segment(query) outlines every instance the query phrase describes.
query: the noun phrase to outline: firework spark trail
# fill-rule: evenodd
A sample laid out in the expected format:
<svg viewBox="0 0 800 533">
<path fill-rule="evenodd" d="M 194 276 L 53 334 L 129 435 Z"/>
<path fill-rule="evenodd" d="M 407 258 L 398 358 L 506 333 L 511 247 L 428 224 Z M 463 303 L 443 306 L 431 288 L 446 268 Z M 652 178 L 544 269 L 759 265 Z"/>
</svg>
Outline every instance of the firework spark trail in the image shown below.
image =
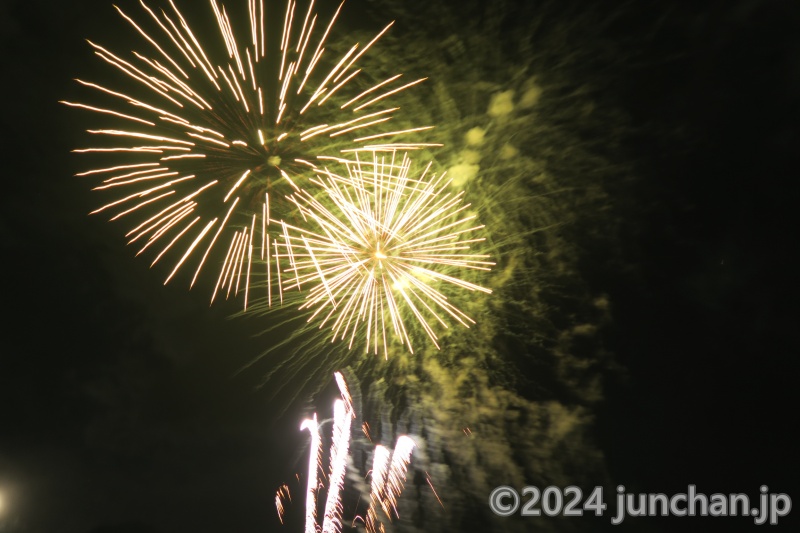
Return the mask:
<svg viewBox="0 0 800 533">
<path fill-rule="evenodd" d="M 338 58 L 325 47 L 344 3 L 340 4 L 326 24 L 320 19 L 311 0 L 304 15 L 294 0 L 287 1 L 279 50 L 267 54 L 264 0 L 248 0 L 248 30 L 238 37 L 225 6 L 215 0 L 209 0 L 221 41 L 201 42 L 173 0 L 166 9 L 154 9 L 142 0 L 142 22 L 114 6 L 153 54 L 134 52 L 127 59 L 94 42 L 88 41 L 97 57 L 124 75 L 130 86 L 120 90 L 81 80 L 82 85 L 110 103 L 94 105 L 63 101 L 67 105 L 106 117 L 115 126 L 87 130 L 100 139 L 99 146 L 74 150 L 112 158 L 110 165 L 78 174 L 105 176 L 100 189 L 121 194 L 94 212 L 113 209 L 113 220 L 136 213 L 148 222 L 130 243 L 147 234 L 151 235 L 140 251 L 159 244 L 156 261 L 172 248 L 184 250 L 165 283 L 196 253 L 200 256 L 191 285 L 217 248 L 228 249 L 211 300 L 224 291 L 226 297 L 244 294 L 247 308 L 253 260 L 265 262 L 269 281 L 279 268 L 269 255 L 270 232 L 269 191 L 278 186 L 278 199 L 304 185 L 301 176 L 322 153 L 406 149 L 439 145 L 402 140 L 432 126 L 397 130 L 389 126 L 399 107 L 388 103 L 399 92 L 422 82 L 424 78 L 404 83 L 400 73 L 363 88 L 367 74 L 358 62 L 391 27 L 391 22 L 364 46 L 357 42 Z"/>
<path fill-rule="evenodd" d="M 429 473 L 425 472 L 426 476 L 426 480 L 432 491 L 437 500 L 442 508 L 444 509 L 444 505 L 441 499 L 436 491 L 434 487 Z"/>
<path fill-rule="evenodd" d="M 306 221 L 304 228 L 284 223 L 280 246 L 291 265 L 285 271 L 283 290 L 306 288 L 307 295 L 301 309 L 313 310 L 308 322 L 320 317 L 320 328 L 329 324 L 334 341 L 347 339 L 350 348 L 361 335 L 365 340 L 365 349 L 378 353 L 380 345 L 387 354 L 387 329 L 413 352 L 407 319 L 414 318 L 435 345 L 439 347 L 432 322 L 446 328 L 448 318 L 468 327 L 475 322 L 452 303 L 438 288 L 448 286 L 487 293 L 492 291 L 458 277 L 468 270 L 489 270 L 494 265 L 485 254 L 470 253 L 471 246 L 485 239 L 471 235 L 484 227 L 473 222 L 476 215 L 467 213 L 470 204 L 463 204 L 463 194 L 448 192 L 449 180 L 430 172 L 430 162 L 417 178 L 411 176 L 411 159 L 405 154 L 372 152 L 370 160 L 326 158 L 345 168 L 340 174 L 318 166 L 313 182 L 324 194 L 324 201 L 302 189 L 290 197 Z"/>
<path fill-rule="evenodd" d="M 334 420 L 333 437 L 331 448 L 330 469 L 328 491 L 322 528 L 322 533 L 334 533 L 340 530 L 342 514 L 341 493 L 344 482 L 349 450 L 352 415 L 344 401 L 338 399 L 334 404 Z"/>
<path fill-rule="evenodd" d="M 371 479 L 370 506 L 367 512 L 365 523 L 367 531 L 371 533 L 384 530 L 383 526 L 378 520 L 378 516 L 377 512 L 378 506 L 383 506 L 383 500 L 382 496 L 387 475 L 390 457 L 390 453 L 389 449 L 381 445 L 377 445 L 374 452 Z M 384 508 L 385 513 L 389 510 Z"/>
<path fill-rule="evenodd" d="M 287 499 L 291 503 L 291 494 L 288 485 L 284 484 L 278 490 L 276 494 L 275 501 L 277 511 L 280 522 L 283 524 L 283 516 L 285 512 L 285 507 L 284 503 Z"/>
<path fill-rule="evenodd" d="M 322 529 L 322 533 L 333 533 L 340 530 L 342 513 L 341 500 L 341 491 L 343 486 L 348 459 L 352 420 L 355 416 L 351 396 L 343 375 L 339 372 L 335 372 L 334 376 L 342 398 L 334 403 L 334 425 L 330 456 L 331 463 L 330 470 L 328 492 Z"/>
<path fill-rule="evenodd" d="M 321 464 L 321 440 L 316 412 L 312 419 L 308 419 L 304 420 L 301 426 L 301 431 L 308 429 L 311 435 L 311 444 L 308 468 L 308 478 L 306 496 L 306 510 L 305 533 L 316 533 L 316 515 L 317 501 L 316 496 L 318 485 L 318 474 Z"/>
<path fill-rule="evenodd" d="M 415 444 L 410 437 L 404 435 L 399 437 L 394 449 L 391 462 L 386 479 L 384 492 L 385 496 L 385 502 L 384 509 L 390 508 L 393 511 L 395 516 L 399 516 L 396 505 L 398 496 L 403 490 L 406 479 L 407 469 Z"/>
<path fill-rule="evenodd" d="M 335 380 L 342 396 L 342 398 L 345 403 L 347 409 L 355 418 L 355 411 L 352 402 L 352 398 L 350 394 L 349 389 L 344 379 L 343 375 L 339 372 L 335 372 L 334 375 Z"/>
</svg>

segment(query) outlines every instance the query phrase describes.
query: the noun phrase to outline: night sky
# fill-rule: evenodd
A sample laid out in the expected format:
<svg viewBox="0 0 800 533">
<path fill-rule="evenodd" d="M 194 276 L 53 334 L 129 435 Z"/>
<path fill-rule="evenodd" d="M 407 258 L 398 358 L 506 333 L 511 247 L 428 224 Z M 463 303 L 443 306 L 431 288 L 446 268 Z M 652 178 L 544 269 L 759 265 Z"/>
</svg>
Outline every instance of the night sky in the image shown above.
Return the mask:
<svg viewBox="0 0 800 533">
<path fill-rule="evenodd" d="M 798 169 L 800 165 L 800 4 L 791 1 L 671 2 L 651 0 L 595 10 L 610 21 L 575 46 L 589 47 L 586 64 L 571 71 L 577 82 L 598 80 L 599 100 L 625 118 L 625 131 L 606 143 L 603 128 L 594 131 L 596 151 L 625 167 L 631 178 L 603 183 L 614 225 L 594 226 L 591 212 L 564 234 L 577 243 L 574 263 L 587 293 L 606 295 L 611 315 L 587 349 L 604 353 L 603 400 L 594 404 L 592 434 L 612 487 L 620 482 L 641 492 L 683 493 L 690 482 L 704 492 L 744 492 L 754 496 L 762 483 L 798 501 L 797 420 L 800 343 L 798 339 Z M 215 532 L 292 531 L 300 522 L 280 528 L 274 505 L 275 489 L 305 467 L 306 436 L 298 430 L 300 421 L 314 410 L 327 417 L 335 389 L 326 384 L 317 396 L 277 393 L 261 380 L 270 367 L 269 357 L 247 367 L 272 340 L 259 335 L 264 317 L 230 318 L 240 304 L 227 301 L 209 308 L 207 293 L 162 283 L 167 267 L 151 269 L 124 243 L 122 227 L 86 214 L 98 206 L 88 184 L 73 176 L 89 164 L 69 151 L 85 144 L 90 117 L 58 104 L 59 99 L 82 99 L 73 77 L 101 79 L 105 70 L 83 39 L 119 43 L 116 29 L 124 24 L 107 1 L 31 2 L 7 0 L 0 5 L 2 52 L 3 185 L 0 202 L 4 310 L 0 367 L 0 533 Z M 754 530 L 752 518 L 640 518 L 616 530 Z M 346 3 L 343 24 L 370 28 L 381 1 Z M 528 384 L 519 391 L 525 398 L 537 396 L 537 362 L 518 364 Z M 580 2 L 564 2 L 571 7 L 546 11 L 550 17 L 568 17 Z M 791 531 L 799 512 L 796 508 L 775 530 Z M 509 343 L 497 350 L 516 364 L 520 356 Z M 397 39 L 411 32 L 398 15 Z M 429 22 L 430 40 L 444 39 Z M 508 479 L 490 479 L 492 486 L 510 483 Z M 301 512 L 299 492 L 291 513 Z M 625 60 L 608 59 L 622 49 Z"/>
</svg>

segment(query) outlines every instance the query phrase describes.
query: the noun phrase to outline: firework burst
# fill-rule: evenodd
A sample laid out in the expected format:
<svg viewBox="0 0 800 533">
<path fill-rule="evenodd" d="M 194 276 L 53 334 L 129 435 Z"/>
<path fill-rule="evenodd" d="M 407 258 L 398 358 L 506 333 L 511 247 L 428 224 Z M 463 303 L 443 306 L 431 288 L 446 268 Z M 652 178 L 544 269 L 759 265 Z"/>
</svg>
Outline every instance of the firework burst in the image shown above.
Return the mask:
<svg viewBox="0 0 800 533">
<path fill-rule="evenodd" d="M 451 302 L 446 293 L 455 288 L 488 293 L 492 291 L 462 278 L 468 270 L 489 270 L 493 264 L 487 255 L 472 253 L 470 248 L 485 239 L 473 235 L 484 227 L 473 222 L 477 215 L 468 212 L 470 204 L 463 204 L 463 193 L 448 192 L 449 179 L 431 172 L 430 162 L 419 176 L 412 177 L 412 162 L 407 154 L 373 152 L 367 160 L 330 158 L 345 170 L 337 174 L 326 167 L 316 168 L 316 177 L 312 180 L 321 194 L 314 195 L 302 189 L 290 198 L 306 221 L 301 228 L 281 221 L 282 235 L 277 245 L 278 256 L 290 265 L 283 270 L 283 290 L 306 289 L 305 300 L 301 307 L 312 311 L 309 322 L 319 318 L 321 328 L 329 325 L 334 339 L 347 340 L 351 348 L 358 339 L 368 350 L 389 352 L 387 336 L 395 338 L 413 352 L 411 322 L 421 328 L 438 348 L 435 325 L 446 327 L 453 320 L 467 327 L 474 321 Z"/>
<path fill-rule="evenodd" d="M 151 250 L 154 265 L 171 250 L 178 255 L 165 284 L 183 267 L 192 269 L 191 287 L 206 264 L 222 259 L 212 297 L 243 295 L 246 309 L 254 263 L 262 262 L 270 279 L 272 272 L 270 220 L 287 216 L 281 199 L 305 186 L 303 177 L 317 156 L 328 153 L 414 149 L 432 144 L 406 142 L 408 135 L 431 128 L 393 129 L 391 120 L 399 108 L 391 102 L 398 93 L 424 80 L 405 81 L 400 73 L 383 79 L 371 76 L 360 66 L 361 60 L 392 24 L 386 26 L 366 44 L 355 43 L 341 55 L 330 51 L 328 41 L 343 4 L 324 22 L 311 1 L 304 13 L 294 0 L 289 1 L 282 16 L 281 40 L 269 46 L 264 0 L 248 0 L 246 21 L 235 31 L 235 20 L 220 2 L 209 0 L 219 34 L 217 39 L 194 31 L 173 1 L 168 0 L 169 6 L 158 10 L 141 1 L 141 21 L 116 8 L 137 34 L 146 50 L 125 57 L 89 40 L 96 55 L 123 75 L 122 88 L 76 80 L 93 93 L 96 104 L 62 102 L 69 106 L 91 111 L 108 125 L 87 130 L 97 138 L 95 147 L 74 150 L 93 154 L 104 163 L 78 175 L 98 177 L 103 181 L 96 188 L 113 196 L 93 213 L 110 213 L 112 219 L 136 219 L 126 237 L 143 252 Z"/>
</svg>

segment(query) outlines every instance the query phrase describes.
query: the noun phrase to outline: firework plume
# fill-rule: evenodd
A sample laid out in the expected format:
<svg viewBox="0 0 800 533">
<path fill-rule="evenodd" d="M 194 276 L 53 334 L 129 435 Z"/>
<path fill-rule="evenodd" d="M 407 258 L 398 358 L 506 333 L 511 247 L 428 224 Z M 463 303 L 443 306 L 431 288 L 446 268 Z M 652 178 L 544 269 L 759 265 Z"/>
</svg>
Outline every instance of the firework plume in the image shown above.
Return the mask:
<svg viewBox="0 0 800 533">
<path fill-rule="evenodd" d="M 307 477 L 305 525 L 305 533 L 336 533 L 342 530 L 342 496 L 350 452 L 352 419 L 357 418 L 348 388 L 341 373 L 335 372 L 335 378 L 342 397 L 334 402 L 333 428 L 329 455 L 330 467 L 327 477 L 328 483 L 321 527 L 317 521 L 318 494 L 320 489 L 321 451 L 321 436 L 316 414 L 302 423 L 301 430 L 310 430 L 311 440 Z M 409 437 L 404 435 L 399 437 L 392 453 L 386 446 L 377 445 L 374 452 L 370 496 L 370 505 L 365 522 L 367 530 L 371 533 L 386 531 L 383 525 L 379 520 L 378 508 L 382 509 L 389 520 L 398 515 L 396 504 L 399 496 L 403 491 L 409 462 L 416 443 Z M 275 502 L 279 517 L 282 523 L 286 502 L 291 500 L 288 486 L 284 484 L 276 491 Z"/>
<path fill-rule="evenodd" d="M 172 250 L 176 257 L 165 284 L 183 267 L 190 270 L 192 287 L 203 269 L 219 268 L 211 299 L 242 294 L 247 308 L 252 274 L 265 268 L 270 292 L 274 265 L 271 256 L 270 219 L 287 216 L 281 200 L 287 194 L 305 187 L 304 174 L 318 154 L 419 148 L 428 145 L 406 141 L 408 135 L 431 127 L 392 128 L 392 119 L 399 108 L 392 102 L 398 93 L 424 80 L 404 80 L 401 73 L 386 78 L 365 72 L 360 61 L 392 24 L 386 26 L 366 44 L 356 43 L 342 53 L 332 52 L 328 42 L 343 3 L 326 19 L 317 13 L 313 0 L 303 13 L 295 0 L 288 1 L 282 17 L 281 40 L 268 47 L 267 17 L 263 0 L 248 0 L 246 23 L 230 16 L 225 6 L 215 0 L 209 2 L 219 34 L 214 36 L 194 31 L 173 0 L 160 10 L 141 2 L 140 20 L 116 8 L 140 39 L 142 49 L 123 56 L 89 40 L 96 55 L 123 75 L 120 87 L 76 80 L 93 94 L 92 104 L 62 102 L 95 113 L 99 127 L 87 130 L 96 137 L 95 146 L 74 151 L 93 154 L 101 165 L 78 175 L 102 180 L 95 188 L 109 195 L 105 204 L 93 211 L 132 221 L 125 237 L 139 248 L 137 255 L 149 250 L 153 265 Z"/>
<path fill-rule="evenodd" d="M 393 515 L 399 517 L 397 509 L 397 500 L 405 485 L 407 469 L 416 443 L 409 437 L 404 435 L 399 437 L 390 461 L 389 449 L 381 445 L 376 446 L 373 458 L 373 465 L 371 486 L 370 505 L 365 522 L 367 532 L 384 532 L 385 529 L 378 519 L 378 507 L 382 508 L 386 516 L 390 519 Z"/>
</svg>

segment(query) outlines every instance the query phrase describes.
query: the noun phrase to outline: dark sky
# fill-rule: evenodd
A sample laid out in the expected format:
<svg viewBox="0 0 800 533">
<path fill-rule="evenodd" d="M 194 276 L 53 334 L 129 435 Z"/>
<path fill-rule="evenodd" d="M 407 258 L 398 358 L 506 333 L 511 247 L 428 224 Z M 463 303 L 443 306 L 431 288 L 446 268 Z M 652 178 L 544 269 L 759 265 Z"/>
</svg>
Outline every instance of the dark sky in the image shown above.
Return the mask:
<svg viewBox="0 0 800 533">
<path fill-rule="evenodd" d="M 71 78 L 100 71 L 83 38 L 108 36 L 120 21 L 106 1 L 6 2 L 0 4 L 2 47 L 3 190 L 0 194 L 0 235 L 4 283 L 0 383 L 0 494 L 7 494 L 8 508 L 0 517 L 0 532 L 154 532 L 269 531 L 278 527 L 273 504 L 275 487 L 303 465 L 299 420 L 313 408 L 310 397 L 295 403 L 280 418 L 267 390 L 257 388 L 267 363 L 236 372 L 263 349 L 255 320 L 228 320 L 236 305 L 207 306 L 206 296 L 167 286 L 126 248 L 118 227 L 86 214 L 96 206 L 87 186 L 72 175 L 84 167 L 68 152 L 77 146 L 75 114 L 56 103 L 77 93 Z M 651 0 L 629 8 L 606 36 L 611 41 L 637 35 L 637 22 L 660 26 L 639 55 L 641 63 L 612 96 L 629 115 L 636 131 L 619 151 L 634 162 L 642 179 L 613 193 L 623 198 L 626 223 L 615 263 L 606 251 L 587 248 L 585 271 L 590 286 L 615 301 L 614 321 L 602 338 L 624 371 L 608 383 L 597 433 L 613 479 L 651 491 L 679 492 L 692 482 L 713 491 L 755 492 L 761 483 L 800 499 L 796 453 L 798 368 L 797 255 L 800 92 L 800 7 L 791 1 L 739 1 L 676 6 Z M 754 527 L 746 519 L 724 527 Z"/>
</svg>

